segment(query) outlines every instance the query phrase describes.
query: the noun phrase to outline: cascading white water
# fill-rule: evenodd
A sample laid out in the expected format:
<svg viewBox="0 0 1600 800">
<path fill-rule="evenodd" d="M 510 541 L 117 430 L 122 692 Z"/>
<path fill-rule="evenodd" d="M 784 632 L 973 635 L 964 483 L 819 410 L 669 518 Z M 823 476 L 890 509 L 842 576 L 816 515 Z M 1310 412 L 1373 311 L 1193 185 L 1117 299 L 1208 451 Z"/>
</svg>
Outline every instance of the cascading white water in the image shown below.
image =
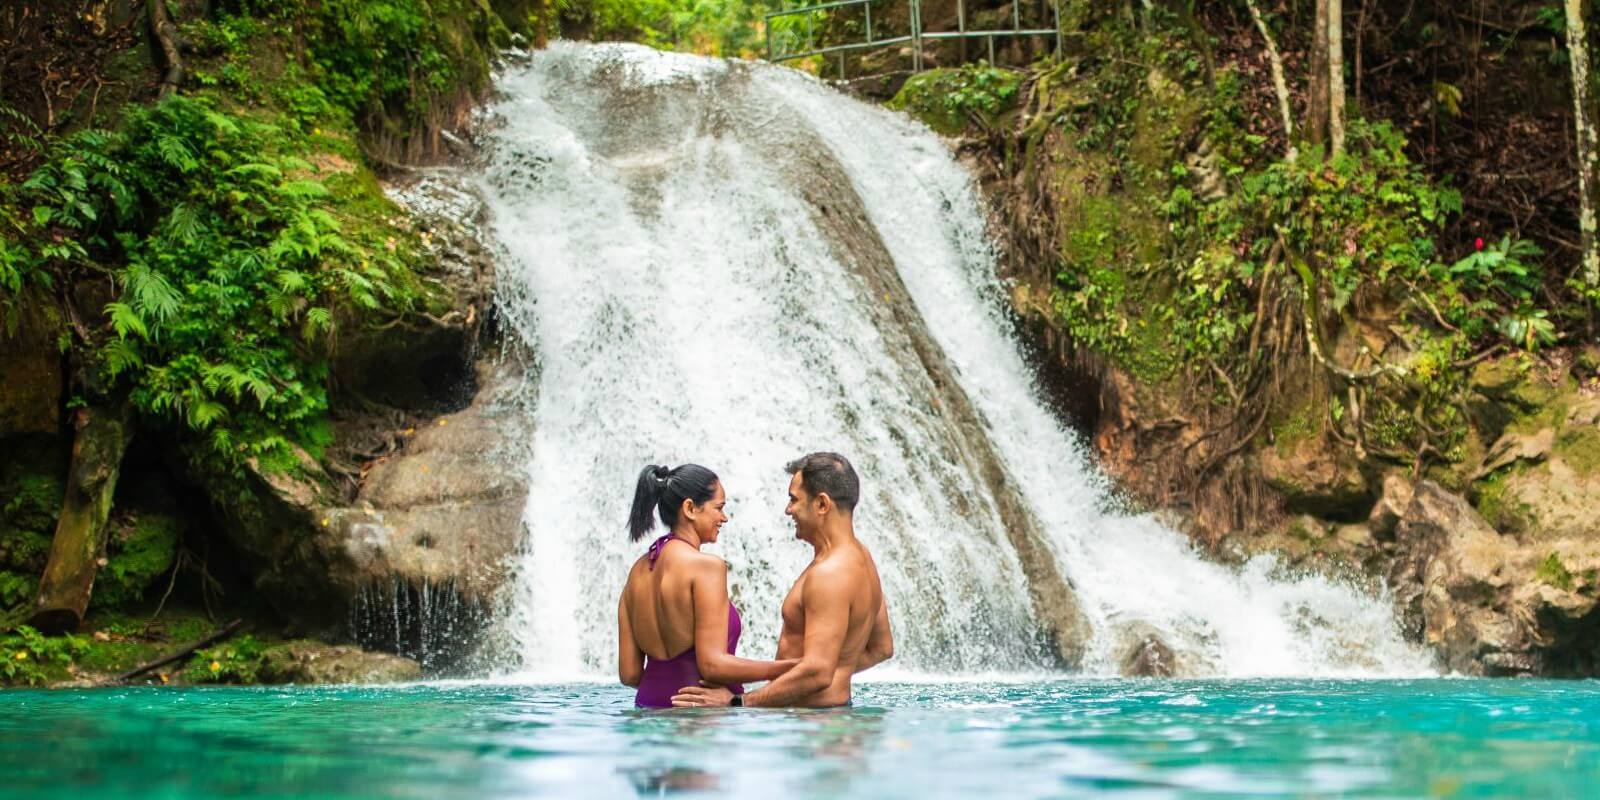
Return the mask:
<svg viewBox="0 0 1600 800">
<path fill-rule="evenodd" d="M 865 482 L 856 525 L 883 572 L 902 669 L 942 673 L 1038 670 L 1054 663 L 992 485 L 972 474 L 952 421 L 898 332 L 878 327 L 881 307 L 909 299 L 873 295 L 840 246 L 819 230 L 811 203 L 803 187 L 813 173 L 841 174 L 849 185 L 827 187 L 860 204 L 871 245 L 886 251 L 976 417 L 977 432 L 1032 515 L 1094 630 L 1084 665 L 1089 672 L 1114 672 L 1118 630 L 1138 622 L 1159 632 L 1193 672 L 1232 675 L 1417 673 L 1429 671 L 1429 659 L 1399 638 L 1388 604 L 1322 578 L 1282 579 L 1264 559 L 1237 571 L 1202 560 L 1179 533 L 1108 508 L 1106 487 L 1075 439 L 1042 403 L 1005 318 L 981 208 L 971 179 L 933 133 L 896 115 L 842 96 L 812 78 L 788 69 L 662 53 L 638 46 L 557 44 L 501 76 L 481 181 L 504 257 L 500 270 L 501 312 L 538 357 L 530 393 L 529 536 L 508 628 L 524 671 L 600 673 L 614 664 L 616 591 L 643 545 L 627 542 L 623 527 L 635 477 L 645 463 L 701 462 L 720 472 L 733 515 L 716 549 L 729 561 L 731 592 L 747 619 L 743 652 L 764 656 L 774 649 L 781 596 L 810 557 L 781 514 L 788 478 L 781 465 L 808 450 L 832 449 L 852 457 Z"/>
</svg>

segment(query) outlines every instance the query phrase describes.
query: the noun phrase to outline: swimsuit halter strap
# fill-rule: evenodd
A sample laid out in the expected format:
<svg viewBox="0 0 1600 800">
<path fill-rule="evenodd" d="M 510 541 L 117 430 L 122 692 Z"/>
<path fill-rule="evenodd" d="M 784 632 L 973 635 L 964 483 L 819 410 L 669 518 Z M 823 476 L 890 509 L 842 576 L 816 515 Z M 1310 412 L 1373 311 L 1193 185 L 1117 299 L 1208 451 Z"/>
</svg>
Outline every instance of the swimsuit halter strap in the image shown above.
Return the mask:
<svg viewBox="0 0 1600 800">
<path fill-rule="evenodd" d="M 648 548 L 648 566 L 652 572 L 658 558 L 666 543 L 670 540 L 676 538 L 674 534 L 669 533 L 657 538 Z M 687 540 L 679 539 L 687 544 Z"/>
</svg>

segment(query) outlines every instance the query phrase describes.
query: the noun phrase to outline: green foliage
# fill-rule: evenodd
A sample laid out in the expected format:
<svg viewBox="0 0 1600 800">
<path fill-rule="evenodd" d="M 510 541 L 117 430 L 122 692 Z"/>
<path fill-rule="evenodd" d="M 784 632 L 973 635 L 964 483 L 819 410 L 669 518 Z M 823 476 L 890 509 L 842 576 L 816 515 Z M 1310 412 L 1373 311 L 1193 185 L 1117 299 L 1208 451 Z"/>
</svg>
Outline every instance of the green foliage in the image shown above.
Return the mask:
<svg viewBox="0 0 1600 800">
<path fill-rule="evenodd" d="M 74 657 L 84 651 L 86 643 L 82 637 L 70 635 L 57 637 L 46 637 L 30 626 L 22 625 L 10 634 L 0 636 L 0 684 L 19 685 L 38 685 L 63 676 Z"/>
<path fill-rule="evenodd" d="M 486 46 L 507 44 L 509 33 L 485 3 L 474 0 L 332 0 L 280 2 L 249 0 L 241 5 L 248 14 L 272 23 L 291 24 L 307 46 L 313 79 L 328 102 L 349 112 L 371 130 L 390 124 L 415 131 L 454 97 L 483 89 L 489 81 L 489 61 Z M 314 101 L 302 95 L 300 104 Z"/>
<path fill-rule="evenodd" d="M 182 34 L 205 57 L 190 59 L 191 83 L 203 91 L 226 91 L 233 100 L 284 110 L 289 127 L 358 127 L 371 139 L 386 142 L 403 140 L 438 124 L 489 84 L 493 49 L 509 44 L 510 33 L 485 0 L 244 0 L 210 17 L 187 21 Z"/>
<path fill-rule="evenodd" d="M 1558 553 L 1552 551 L 1538 566 L 1535 573 L 1537 579 L 1553 587 L 1566 591 L 1572 590 L 1574 586 L 1574 576 L 1565 566 Z"/>
<path fill-rule="evenodd" d="M 1029 212 L 1048 212 L 1046 222 L 1025 221 L 1060 257 L 1052 309 L 1076 343 L 1102 355 L 1148 384 L 1178 378 L 1222 406 L 1261 408 L 1247 402 L 1300 363 L 1330 378 L 1332 393 L 1315 404 L 1331 435 L 1355 439 L 1365 452 L 1410 465 L 1420 452 L 1449 460 L 1462 454 L 1464 363 L 1496 341 L 1532 350 L 1556 340 L 1556 316 L 1536 303 L 1543 282 L 1532 247 L 1508 237 L 1455 264 L 1441 260 L 1436 242 L 1447 221 L 1462 211 L 1462 198 L 1408 159 L 1406 139 L 1388 124 L 1349 120 L 1344 152 L 1331 156 L 1303 146 L 1296 159 L 1284 158 L 1284 143 L 1262 135 L 1256 109 L 1238 73 L 1203 65 L 1182 33 L 1130 30 L 1114 25 L 1088 33 L 1082 55 L 1030 75 L 1027 110 L 1006 154 L 1032 184 Z M 1334 335 L 1378 309 L 1398 346 L 1384 355 Z M 1255 430 L 1283 415 L 1265 408 Z"/>
<path fill-rule="evenodd" d="M 1505 236 L 1497 243 L 1482 246 L 1450 267 L 1449 275 L 1460 282 L 1462 288 L 1481 298 L 1477 303 L 1453 307 L 1454 322 L 1467 328 L 1470 336 L 1481 334 L 1485 317 L 1477 311 L 1503 309 L 1494 327 L 1510 344 L 1532 351 L 1556 342 L 1556 327 L 1549 319 L 1548 311 L 1535 307 L 1544 279 L 1537 259 L 1543 252 L 1535 244 Z"/>
<path fill-rule="evenodd" d="M 754 57 L 763 51 L 765 43 L 760 24 L 765 14 L 783 7 L 781 3 L 758 0 L 576 0 L 563 4 L 563 16 L 589 28 L 594 39 L 623 39 L 637 41 L 659 48 L 732 57 Z M 776 19 L 774 36 L 781 40 L 785 31 L 803 36 L 804 19 L 796 16 Z M 813 30 L 819 30 L 826 22 L 826 14 L 817 14 L 812 20 Z"/>
<path fill-rule="evenodd" d="M 108 538 L 107 564 L 98 571 L 91 600 L 93 608 L 111 608 L 140 601 L 147 590 L 170 572 L 177 553 L 179 533 L 176 518 L 162 514 L 142 513 L 127 519 L 115 520 L 117 526 Z"/>
<path fill-rule="evenodd" d="M 106 272 L 121 294 L 104 308 L 110 331 L 92 354 L 105 381 L 126 388 L 135 406 L 151 418 L 168 422 L 202 437 L 231 463 L 258 457 L 270 466 L 291 464 L 293 444 L 318 452 L 327 440 L 327 366 L 323 344 L 340 309 L 408 308 L 418 291 L 407 261 L 410 250 L 371 220 L 353 220 L 302 156 L 307 145 L 271 120 L 220 110 L 215 102 L 179 96 L 151 107 L 128 110 L 120 131 L 87 130 L 63 141 L 22 187 L 31 205 L 37 255 L 60 272 Z"/>
<path fill-rule="evenodd" d="M 195 683 L 255 684 L 259 682 L 261 670 L 265 663 L 265 647 L 250 634 L 242 634 L 229 641 L 211 648 L 198 650 L 191 659 L 183 674 L 188 681 Z"/>
<path fill-rule="evenodd" d="M 0 630 L 8 627 L 5 621 L 23 617 L 34 599 L 38 576 L 42 574 L 51 544 L 56 517 L 61 504 L 64 490 L 61 480 L 52 473 L 33 470 L 40 469 L 17 446 L 0 467 Z"/>
<path fill-rule="evenodd" d="M 990 128 L 1000 114 L 1014 106 L 1023 75 L 1017 71 L 990 66 L 984 61 L 955 68 L 931 70 L 912 76 L 888 104 L 890 108 L 911 112 L 938 132 L 948 135 L 960 134 L 970 123 L 982 129 Z"/>
</svg>

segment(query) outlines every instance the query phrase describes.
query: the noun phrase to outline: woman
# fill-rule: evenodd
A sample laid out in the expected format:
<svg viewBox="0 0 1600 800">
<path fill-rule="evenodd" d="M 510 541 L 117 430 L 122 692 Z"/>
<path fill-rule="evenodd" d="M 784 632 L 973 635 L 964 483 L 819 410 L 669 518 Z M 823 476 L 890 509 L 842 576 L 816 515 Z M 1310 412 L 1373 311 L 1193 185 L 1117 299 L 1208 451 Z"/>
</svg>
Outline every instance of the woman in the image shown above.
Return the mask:
<svg viewBox="0 0 1600 800">
<path fill-rule="evenodd" d="M 687 463 L 674 469 L 651 465 L 640 472 L 629 523 L 630 540 L 638 542 L 653 528 L 652 512 L 656 513 L 669 532 L 655 540 L 632 567 L 619 602 L 619 676 L 622 684 L 637 687 L 637 707 L 666 708 L 679 688 L 698 685 L 701 680 L 728 686 L 735 694 L 742 694 L 741 682 L 771 680 L 791 668 L 796 661 L 759 661 L 733 656 L 742 626 L 740 616 L 728 600 L 725 563 L 720 558 L 699 552 L 701 544 L 716 542 L 721 525 L 727 521 L 725 493 L 716 475 L 704 467 Z"/>
</svg>

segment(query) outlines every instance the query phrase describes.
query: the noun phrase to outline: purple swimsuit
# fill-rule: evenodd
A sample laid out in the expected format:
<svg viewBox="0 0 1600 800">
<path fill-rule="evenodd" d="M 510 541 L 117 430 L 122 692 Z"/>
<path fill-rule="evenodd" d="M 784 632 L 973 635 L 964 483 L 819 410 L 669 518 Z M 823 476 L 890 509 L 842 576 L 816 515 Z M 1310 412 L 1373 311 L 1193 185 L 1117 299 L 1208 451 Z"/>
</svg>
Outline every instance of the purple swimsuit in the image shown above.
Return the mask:
<svg viewBox="0 0 1600 800">
<path fill-rule="evenodd" d="M 699 685 L 701 679 L 695 655 L 695 650 L 693 646 L 676 656 L 665 660 L 656 660 L 647 655 L 635 701 L 636 707 L 655 708 L 671 707 L 671 697 L 684 687 Z M 734 654 L 742 629 L 742 623 L 739 613 L 730 602 L 729 609 L 727 653 Z M 649 567 L 652 571 L 661 550 L 672 535 L 659 536 L 648 549 Z M 727 687 L 736 694 L 743 694 L 743 686 L 735 684 Z"/>
</svg>

